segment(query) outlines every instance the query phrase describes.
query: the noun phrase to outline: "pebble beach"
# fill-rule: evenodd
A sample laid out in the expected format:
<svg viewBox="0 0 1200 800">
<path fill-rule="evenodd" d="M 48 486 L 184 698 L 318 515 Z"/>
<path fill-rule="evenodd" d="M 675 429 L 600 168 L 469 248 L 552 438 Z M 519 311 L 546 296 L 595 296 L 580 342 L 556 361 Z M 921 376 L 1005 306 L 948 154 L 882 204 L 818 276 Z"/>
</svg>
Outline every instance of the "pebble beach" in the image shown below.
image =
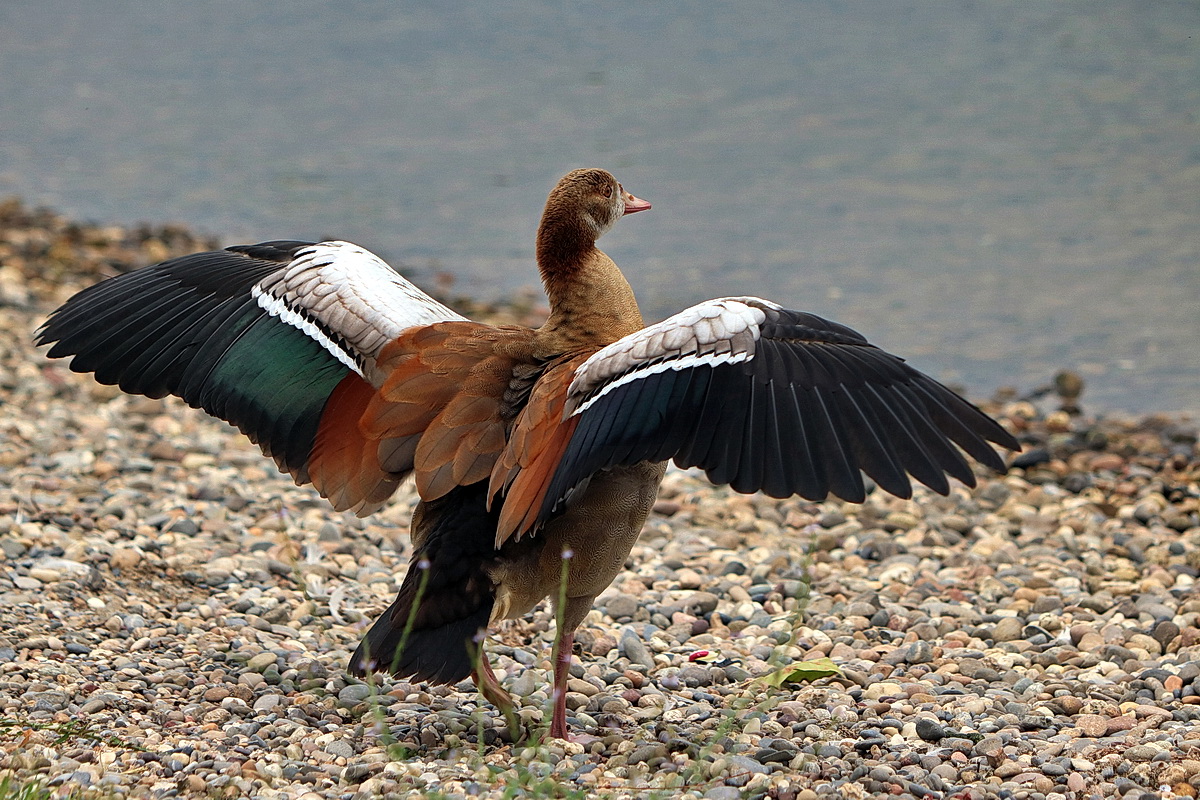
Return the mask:
<svg viewBox="0 0 1200 800">
<path fill-rule="evenodd" d="M 579 743 L 545 739 L 554 621 L 548 607 L 496 629 L 487 646 L 498 678 L 520 700 L 521 738 L 469 683 L 437 688 L 379 676 L 365 684 L 346 675 L 345 664 L 367 625 L 391 600 L 412 554 L 406 531 L 416 492 L 406 485 L 386 509 L 366 520 L 335 512 L 311 489 L 296 486 L 231 427 L 177 401 L 127 396 L 44 357 L 30 342 L 47 313 L 75 292 L 108 275 L 218 245 L 180 227 L 88 226 L 10 200 L 0 204 L 0 800 L 23 798 L 608 798 L 920 798 L 1064 800 L 1196 797 L 1200 787 L 1200 461 L 1196 421 L 1166 416 L 1104 418 L 1065 410 L 1053 392 L 1032 400 L 1011 389 L 972 399 L 1002 421 L 1024 444 L 1007 475 L 985 474 L 943 498 L 918 486 L 911 501 L 872 491 L 863 505 L 739 495 L 674 467 L 625 570 L 580 627 L 567 707 Z M 499 308 L 453 304 L 474 317 L 537 324 L 540 299 Z M 829 658 L 834 674 L 794 666 Z"/>
</svg>

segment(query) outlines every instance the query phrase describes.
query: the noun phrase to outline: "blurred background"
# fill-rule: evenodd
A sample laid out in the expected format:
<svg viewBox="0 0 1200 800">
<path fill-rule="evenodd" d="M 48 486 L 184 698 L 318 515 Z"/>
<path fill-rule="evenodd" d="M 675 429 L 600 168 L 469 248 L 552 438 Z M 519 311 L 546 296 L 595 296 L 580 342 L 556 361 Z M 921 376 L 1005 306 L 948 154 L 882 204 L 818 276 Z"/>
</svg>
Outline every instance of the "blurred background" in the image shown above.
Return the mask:
<svg viewBox="0 0 1200 800">
<path fill-rule="evenodd" d="M 839 320 L 978 398 L 1003 385 L 1031 391 L 1060 368 L 1076 369 L 1089 383 L 1082 402 L 1088 411 L 1200 411 L 1200 4 L 1193 2 L 808 2 L 755 0 L 679 5 L 523 1 L 495 4 L 418 0 L 403 2 L 64 2 L 0 5 L 0 192 L 98 223 L 180 222 L 231 244 L 277 238 L 347 238 L 369 247 L 420 281 L 449 273 L 455 293 L 493 300 L 537 284 L 532 241 L 545 195 L 562 172 L 578 166 L 604 166 L 655 210 L 626 220 L 602 244 L 629 276 L 650 320 L 716 295 L 752 294 Z"/>
</svg>

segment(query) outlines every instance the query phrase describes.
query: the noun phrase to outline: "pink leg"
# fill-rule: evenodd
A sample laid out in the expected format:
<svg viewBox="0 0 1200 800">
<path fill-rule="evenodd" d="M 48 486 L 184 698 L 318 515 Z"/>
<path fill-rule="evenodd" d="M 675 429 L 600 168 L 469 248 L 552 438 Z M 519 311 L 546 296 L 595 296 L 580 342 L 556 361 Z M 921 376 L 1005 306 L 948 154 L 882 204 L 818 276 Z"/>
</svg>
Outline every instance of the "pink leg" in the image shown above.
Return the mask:
<svg viewBox="0 0 1200 800">
<path fill-rule="evenodd" d="M 554 708 L 549 735 L 554 738 L 572 741 L 567 731 L 566 714 L 566 700 L 567 684 L 572 654 L 574 635 L 573 630 L 563 630 L 560 634 L 557 646 L 557 656 L 554 666 Z"/>
</svg>

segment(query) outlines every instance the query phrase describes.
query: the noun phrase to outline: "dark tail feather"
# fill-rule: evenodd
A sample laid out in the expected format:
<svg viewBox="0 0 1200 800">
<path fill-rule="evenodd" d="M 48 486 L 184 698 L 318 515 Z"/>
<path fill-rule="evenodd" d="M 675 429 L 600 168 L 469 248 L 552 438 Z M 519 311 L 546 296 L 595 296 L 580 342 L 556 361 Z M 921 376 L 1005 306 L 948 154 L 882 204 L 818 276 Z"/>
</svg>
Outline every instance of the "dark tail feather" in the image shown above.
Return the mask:
<svg viewBox="0 0 1200 800">
<path fill-rule="evenodd" d="M 370 629 L 351 658 L 350 671 L 360 677 L 373 670 L 388 672 L 399 677 L 408 677 L 435 684 L 454 684 L 468 677 L 474 669 L 482 642 L 481 632 L 486 631 L 493 605 L 492 598 L 465 617 L 434 628 L 418 629 L 415 624 L 406 637 L 404 633 L 412 607 L 402 593 Z"/>
<path fill-rule="evenodd" d="M 494 589 L 486 568 L 496 556 L 494 545 L 496 515 L 486 509 L 486 481 L 460 488 L 433 502 L 422 503 L 414 517 L 413 541 L 418 548 L 396 599 L 370 629 L 350 660 L 350 673 L 361 676 L 374 669 L 437 684 L 455 684 L 470 675 L 475 666 L 495 600 Z"/>
</svg>

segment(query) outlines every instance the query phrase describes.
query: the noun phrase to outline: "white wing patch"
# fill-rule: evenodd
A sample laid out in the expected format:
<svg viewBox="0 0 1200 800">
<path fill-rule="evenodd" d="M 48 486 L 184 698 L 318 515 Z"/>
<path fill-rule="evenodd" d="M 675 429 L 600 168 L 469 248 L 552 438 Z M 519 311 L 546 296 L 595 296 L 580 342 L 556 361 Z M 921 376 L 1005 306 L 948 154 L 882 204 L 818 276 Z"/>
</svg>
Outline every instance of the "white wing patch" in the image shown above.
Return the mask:
<svg viewBox="0 0 1200 800">
<path fill-rule="evenodd" d="M 409 328 L 445 321 L 467 319 L 428 295 L 395 271 L 380 258 L 364 248 L 346 241 L 327 241 L 301 249 L 290 263 L 255 286 L 252 292 L 260 306 L 281 320 L 301 330 L 358 373 L 364 376 L 363 361 L 373 361 L 383 347 Z"/>
<path fill-rule="evenodd" d="M 363 371 L 351 354 L 331 339 L 309 319 L 289 308 L 283 300 L 266 293 L 257 285 L 252 288 L 251 293 L 258 305 L 269 314 L 298 329 L 317 342 L 342 363 L 362 377 Z"/>
<path fill-rule="evenodd" d="M 568 415 L 573 416 L 582 413 L 609 393 L 624 385 L 649 376 L 669 370 L 679 371 L 700 366 L 714 367 L 724 363 L 736 363 L 744 361 L 751 357 L 748 352 L 734 353 L 725 352 L 700 355 L 690 355 L 665 361 L 661 361 L 637 368 L 603 385 L 601 389 L 580 404 Z"/>
<path fill-rule="evenodd" d="M 706 301 L 602 348 L 580 365 L 569 388 L 565 411 L 568 416 L 582 413 L 601 398 L 621 386 L 667 370 L 680 370 L 746 361 L 753 357 L 767 311 L 782 309 L 777 304 L 755 297 L 733 297 Z"/>
</svg>

